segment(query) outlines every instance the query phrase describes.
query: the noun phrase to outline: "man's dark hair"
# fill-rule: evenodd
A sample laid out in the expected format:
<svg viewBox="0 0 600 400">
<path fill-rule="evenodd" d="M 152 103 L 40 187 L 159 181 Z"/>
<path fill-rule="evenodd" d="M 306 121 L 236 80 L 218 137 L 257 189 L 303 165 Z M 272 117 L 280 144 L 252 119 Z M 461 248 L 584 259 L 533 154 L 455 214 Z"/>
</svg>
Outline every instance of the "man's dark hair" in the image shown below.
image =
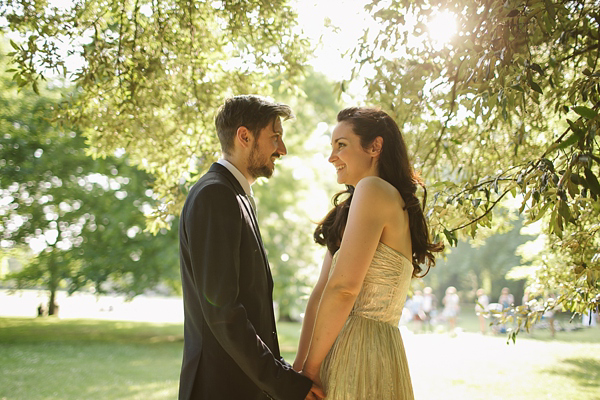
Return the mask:
<svg viewBox="0 0 600 400">
<path fill-rule="evenodd" d="M 233 148 L 235 136 L 238 128 L 242 126 L 246 127 L 254 136 L 257 140 L 261 130 L 271 123 L 278 117 L 286 120 L 294 117 L 292 110 L 289 106 L 281 103 L 274 103 L 261 97 L 252 95 L 241 95 L 227 99 L 223 105 L 219 108 L 215 121 L 216 128 L 223 153 L 230 154 Z"/>
</svg>

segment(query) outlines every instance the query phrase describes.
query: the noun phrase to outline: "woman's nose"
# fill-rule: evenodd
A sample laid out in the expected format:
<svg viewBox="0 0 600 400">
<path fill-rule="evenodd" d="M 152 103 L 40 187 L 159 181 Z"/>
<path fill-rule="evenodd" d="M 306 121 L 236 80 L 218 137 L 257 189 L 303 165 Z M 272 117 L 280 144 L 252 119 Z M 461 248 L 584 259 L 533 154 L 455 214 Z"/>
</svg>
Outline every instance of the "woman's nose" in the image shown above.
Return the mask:
<svg viewBox="0 0 600 400">
<path fill-rule="evenodd" d="M 334 153 L 334 151 L 332 151 L 328 159 L 329 162 L 332 163 L 337 159 L 337 157 Z"/>
</svg>

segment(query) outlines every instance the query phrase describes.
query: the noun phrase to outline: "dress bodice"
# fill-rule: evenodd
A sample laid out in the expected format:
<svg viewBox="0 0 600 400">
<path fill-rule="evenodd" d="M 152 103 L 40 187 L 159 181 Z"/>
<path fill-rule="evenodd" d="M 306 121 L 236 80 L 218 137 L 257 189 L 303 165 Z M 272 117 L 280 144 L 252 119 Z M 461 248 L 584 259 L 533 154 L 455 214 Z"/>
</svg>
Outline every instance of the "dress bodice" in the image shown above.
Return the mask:
<svg viewBox="0 0 600 400">
<path fill-rule="evenodd" d="M 413 264 L 399 252 L 383 243 L 379 242 L 366 275 L 360 292 L 356 300 L 350 315 L 366 318 L 398 326 L 410 284 L 413 270 Z M 336 268 L 338 251 L 333 257 L 331 272 Z"/>
</svg>

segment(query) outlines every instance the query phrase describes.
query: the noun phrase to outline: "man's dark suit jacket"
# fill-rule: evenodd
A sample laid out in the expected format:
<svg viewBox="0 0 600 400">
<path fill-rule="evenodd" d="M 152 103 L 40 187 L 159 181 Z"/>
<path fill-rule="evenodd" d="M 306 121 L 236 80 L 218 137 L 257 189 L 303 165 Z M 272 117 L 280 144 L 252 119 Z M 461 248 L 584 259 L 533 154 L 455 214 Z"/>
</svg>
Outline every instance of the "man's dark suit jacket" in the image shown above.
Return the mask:
<svg viewBox="0 0 600 400">
<path fill-rule="evenodd" d="M 312 384 L 309 379 L 295 372 L 280 356 L 272 300 L 273 281 L 257 223 L 251 204 L 239 182 L 224 166 L 214 163 L 210 169 L 192 188 L 187 197 L 180 219 L 180 261 L 185 314 L 183 363 L 180 378 L 179 399 L 244 400 L 273 399 L 304 399 Z"/>
</svg>

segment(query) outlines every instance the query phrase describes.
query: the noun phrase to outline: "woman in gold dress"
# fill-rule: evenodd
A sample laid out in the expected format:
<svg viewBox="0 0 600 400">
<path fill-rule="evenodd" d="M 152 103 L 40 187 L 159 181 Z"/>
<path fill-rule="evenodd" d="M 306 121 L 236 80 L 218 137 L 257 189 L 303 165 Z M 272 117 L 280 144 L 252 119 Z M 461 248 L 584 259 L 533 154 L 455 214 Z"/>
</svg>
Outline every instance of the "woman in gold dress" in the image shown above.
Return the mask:
<svg viewBox="0 0 600 400">
<path fill-rule="evenodd" d="M 443 250 L 443 245 L 431 243 L 423 210 L 416 196 L 417 186 L 425 187 L 411 167 L 405 143 L 396 122 L 383 111 L 367 108 L 347 108 L 338 114 L 338 123 L 332 134 L 332 151 L 329 161 L 336 167 L 338 183 L 345 184 L 347 189 L 334 197 L 334 207 L 315 230 L 315 241 L 328 247 L 319 279 L 310 297 L 305 315 L 300 342 L 294 367 L 322 386 L 329 400 L 410 399 L 414 397 L 403 344 L 398 324 L 412 277 L 419 276 L 422 271 L 420 265 L 426 264 L 428 268 L 435 264 L 433 253 Z"/>
</svg>

